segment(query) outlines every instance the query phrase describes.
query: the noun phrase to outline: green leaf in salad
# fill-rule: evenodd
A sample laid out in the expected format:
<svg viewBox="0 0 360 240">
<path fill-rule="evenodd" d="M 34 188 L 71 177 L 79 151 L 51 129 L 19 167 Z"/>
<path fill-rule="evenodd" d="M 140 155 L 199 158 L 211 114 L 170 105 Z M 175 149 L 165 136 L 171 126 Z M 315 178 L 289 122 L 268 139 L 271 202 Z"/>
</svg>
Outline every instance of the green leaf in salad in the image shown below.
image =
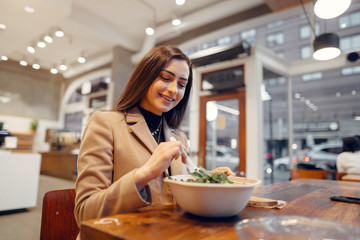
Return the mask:
<svg viewBox="0 0 360 240">
<path fill-rule="evenodd" d="M 213 174 L 207 170 L 201 167 L 200 167 L 194 171 L 195 172 L 190 173 L 194 178 L 195 179 L 190 179 L 186 181 L 201 183 L 233 183 L 231 180 L 230 181 L 226 175 L 226 172 L 217 172 Z"/>
</svg>

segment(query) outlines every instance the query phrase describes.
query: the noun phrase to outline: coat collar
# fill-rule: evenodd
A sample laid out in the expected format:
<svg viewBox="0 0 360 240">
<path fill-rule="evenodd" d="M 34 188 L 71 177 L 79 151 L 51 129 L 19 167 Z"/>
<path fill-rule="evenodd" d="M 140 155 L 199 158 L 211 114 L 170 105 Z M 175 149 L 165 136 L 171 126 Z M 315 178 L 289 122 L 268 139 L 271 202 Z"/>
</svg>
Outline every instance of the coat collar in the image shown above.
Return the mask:
<svg viewBox="0 0 360 240">
<path fill-rule="evenodd" d="M 134 107 L 135 108 L 130 109 L 126 114 L 125 120 L 127 123 L 130 132 L 134 134 L 139 142 L 147 148 L 150 153 L 153 153 L 158 145 L 152 135 L 148 127 L 145 119 L 138 108 Z M 182 140 L 180 134 L 178 130 L 172 129 L 170 128 L 163 116 L 163 129 L 164 133 L 165 141 L 170 141 L 170 138 L 173 137 L 178 140 Z"/>
</svg>

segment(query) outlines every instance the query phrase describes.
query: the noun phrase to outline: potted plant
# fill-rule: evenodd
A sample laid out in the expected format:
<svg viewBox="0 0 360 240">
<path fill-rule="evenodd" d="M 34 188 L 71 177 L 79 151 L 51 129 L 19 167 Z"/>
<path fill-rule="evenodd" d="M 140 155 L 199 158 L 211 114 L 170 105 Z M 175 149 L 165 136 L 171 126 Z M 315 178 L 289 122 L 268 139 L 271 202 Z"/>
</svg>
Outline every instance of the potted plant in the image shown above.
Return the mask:
<svg viewBox="0 0 360 240">
<path fill-rule="evenodd" d="M 31 129 L 33 132 L 37 132 L 36 131 L 38 127 L 39 123 L 38 119 L 32 119 L 31 124 L 30 122 Z"/>
</svg>

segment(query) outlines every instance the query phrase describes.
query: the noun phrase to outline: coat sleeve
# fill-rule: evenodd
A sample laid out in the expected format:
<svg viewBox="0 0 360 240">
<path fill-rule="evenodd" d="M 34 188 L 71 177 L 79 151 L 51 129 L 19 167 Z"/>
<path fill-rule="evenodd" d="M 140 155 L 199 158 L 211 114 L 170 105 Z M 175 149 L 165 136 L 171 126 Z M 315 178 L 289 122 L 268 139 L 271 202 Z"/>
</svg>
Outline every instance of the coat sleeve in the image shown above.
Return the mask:
<svg viewBox="0 0 360 240">
<path fill-rule="evenodd" d="M 136 187 L 134 180 L 135 169 L 127 173 L 113 183 L 114 155 L 114 140 L 111 122 L 104 112 L 94 112 L 91 116 L 85 129 L 82 140 L 78 158 L 78 177 L 75 185 L 76 193 L 74 215 L 79 226 L 84 220 L 117 214 L 123 212 L 133 211 L 144 206 L 150 205 L 150 202 L 145 201 L 141 196 Z M 147 185 L 146 190 L 150 197 L 150 191 Z"/>
</svg>

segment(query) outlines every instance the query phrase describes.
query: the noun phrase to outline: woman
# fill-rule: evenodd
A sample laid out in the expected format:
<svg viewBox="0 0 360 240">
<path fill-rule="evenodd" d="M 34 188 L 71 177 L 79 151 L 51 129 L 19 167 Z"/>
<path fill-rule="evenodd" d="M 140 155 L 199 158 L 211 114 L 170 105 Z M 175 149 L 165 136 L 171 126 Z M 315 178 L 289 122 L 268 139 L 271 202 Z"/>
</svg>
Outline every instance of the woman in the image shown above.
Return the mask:
<svg viewBox="0 0 360 240">
<path fill-rule="evenodd" d="M 83 135 L 78 160 L 78 177 L 76 183 L 75 217 L 79 226 L 83 220 L 132 211 L 153 206 L 172 204 L 172 198 L 169 189 L 163 183 L 162 179 L 166 173 L 171 175 L 186 174 L 185 162 L 187 151 L 186 146 L 186 135 L 179 130 L 189 99 L 192 83 L 192 68 L 190 60 L 177 48 L 173 46 L 159 46 L 148 52 L 136 67 L 123 93 L 112 111 L 100 111 L 92 114 Z M 169 141 L 173 137 L 178 141 Z M 221 168 L 216 170 L 225 171 Z"/>
<path fill-rule="evenodd" d="M 349 173 L 360 174 L 360 142 L 357 136 L 353 136 L 355 137 L 351 137 L 343 138 L 343 152 L 339 154 L 336 161 L 337 171 L 340 173 Z"/>
</svg>

